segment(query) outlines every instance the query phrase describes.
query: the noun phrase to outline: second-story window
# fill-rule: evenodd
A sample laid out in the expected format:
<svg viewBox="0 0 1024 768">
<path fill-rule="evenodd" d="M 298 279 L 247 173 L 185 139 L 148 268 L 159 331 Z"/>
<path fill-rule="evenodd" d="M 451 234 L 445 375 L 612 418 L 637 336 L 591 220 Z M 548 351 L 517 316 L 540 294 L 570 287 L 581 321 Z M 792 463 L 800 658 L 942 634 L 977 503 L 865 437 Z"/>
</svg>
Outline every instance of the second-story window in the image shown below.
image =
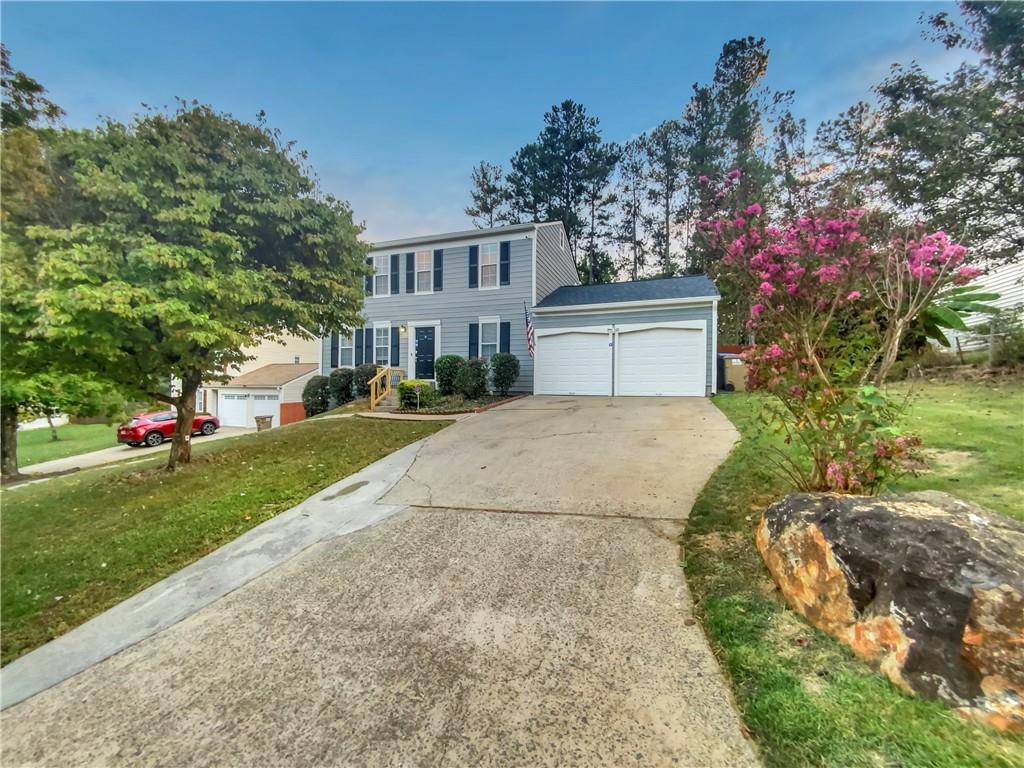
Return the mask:
<svg viewBox="0 0 1024 768">
<path fill-rule="evenodd" d="M 416 265 L 416 275 L 415 277 L 416 293 L 428 293 L 432 291 L 433 255 L 431 251 L 419 251 L 415 253 Z"/>
<path fill-rule="evenodd" d="M 384 296 L 389 295 L 390 291 L 389 282 L 389 256 L 385 254 L 374 256 L 374 296 Z"/>
<path fill-rule="evenodd" d="M 496 243 L 490 243 L 480 246 L 480 275 L 479 284 L 480 288 L 494 288 L 498 286 L 498 273 L 499 245 Z"/>
</svg>

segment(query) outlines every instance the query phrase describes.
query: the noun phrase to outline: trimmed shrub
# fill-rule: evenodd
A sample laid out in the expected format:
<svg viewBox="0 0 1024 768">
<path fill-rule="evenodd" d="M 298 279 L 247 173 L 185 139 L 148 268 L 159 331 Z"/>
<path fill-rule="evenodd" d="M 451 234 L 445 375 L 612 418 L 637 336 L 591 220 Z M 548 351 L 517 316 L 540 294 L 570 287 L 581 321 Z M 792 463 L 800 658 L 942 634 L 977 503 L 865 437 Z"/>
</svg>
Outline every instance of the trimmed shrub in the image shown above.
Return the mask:
<svg viewBox="0 0 1024 768">
<path fill-rule="evenodd" d="M 329 401 L 330 393 L 328 376 L 316 375 L 311 378 L 304 387 L 302 398 L 305 411 L 307 418 L 327 411 L 329 407 Z"/>
<path fill-rule="evenodd" d="M 397 386 L 400 408 L 417 408 L 417 405 L 422 406 L 430 405 L 436 398 L 436 393 L 430 381 L 411 379 L 399 382 Z M 418 385 L 420 388 L 419 397 L 417 400 L 417 394 L 415 390 Z"/>
<path fill-rule="evenodd" d="M 488 364 L 482 359 L 475 358 L 465 361 L 458 373 L 455 384 L 456 391 L 469 399 L 476 399 L 482 397 L 487 391 Z"/>
<path fill-rule="evenodd" d="M 329 376 L 329 390 L 332 401 L 337 405 L 345 404 L 353 399 L 353 370 L 348 368 L 340 368 L 331 372 Z"/>
<path fill-rule="evenodd" d="M 369 382 L 377 373 L 377 366 L 371 363 L 357 366 L 354 370 L 353 375 L 353 384 L 356 397 L 365 398 L 369 396 Z"/>
<path fill-rule="evenodd" d="M 460 371 L 465 364 L 465 359 L 458 355 L 444 355 L 437 358 L 435 362 L 435 376 L 437 383 L 438 390 L 441 395 L 451 395 L 455 393 L 456 389 L 456 380 Z"/>
<path fill-rule="evenodd" d="M 520 364 L 517 357 L 508 353 L 497 353 L 491 357 L 490 361 L 492 384 L 495 393 L 502 396 L 507 395 L 520 373 Z"/>
</svg>

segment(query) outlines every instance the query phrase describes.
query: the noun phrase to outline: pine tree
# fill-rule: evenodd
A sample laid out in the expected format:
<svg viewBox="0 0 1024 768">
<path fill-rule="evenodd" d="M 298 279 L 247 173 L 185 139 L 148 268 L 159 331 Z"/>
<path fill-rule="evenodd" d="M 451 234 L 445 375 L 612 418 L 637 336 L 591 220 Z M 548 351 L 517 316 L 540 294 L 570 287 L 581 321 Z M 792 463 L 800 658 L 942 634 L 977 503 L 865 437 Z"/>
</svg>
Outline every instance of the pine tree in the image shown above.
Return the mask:
<svg viewBox="0 0 1024 768">
<path fill-rule="evenodd" d="M 474 220 L 474 225 L 479 228 L 493 228 L 497 223 L 505 220 L 508 194 L 504 185 L 504 173 L 500 166 L 481 161 L 472 171 L 471 205 L 465 208 L 465 213 Z"/>
</svg>

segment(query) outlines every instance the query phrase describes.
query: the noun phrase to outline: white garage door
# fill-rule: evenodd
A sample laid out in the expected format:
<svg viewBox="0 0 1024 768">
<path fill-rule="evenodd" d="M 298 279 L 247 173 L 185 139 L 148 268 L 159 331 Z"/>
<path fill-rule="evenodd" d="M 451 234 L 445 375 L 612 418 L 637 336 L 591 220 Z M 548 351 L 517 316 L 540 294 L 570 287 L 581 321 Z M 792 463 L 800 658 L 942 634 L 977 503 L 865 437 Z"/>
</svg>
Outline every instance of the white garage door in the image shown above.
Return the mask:
<svg viewBox="0 0 1024 768">
<path fill-rule="evenodd" d="M 266 415 L 273 416 L 272 426 L 280 426 L 279 419 L 279 397 L 277 393 L 267 393 L 253 394 L 253 417 Z"/>
<path fill-rule="evenodd" d="M 650 328 L 631 331 L 620 331 L 618 335 L 617 379 L 616 394 L 628 396 L 705 396 L 706 354 L 704 334 L 701 330 L 681 328 Z"/>
<path fill-rule="evenodd" d="M 537 394 L 561 395 L 686 396 L 704 396 L 706 392 L 707 368 L 706 325 L 703 321 L 670 321 L 670 322 L 613 326 L 590 326 L 583 328 L 544 329 L 536 340 L 535 389 Z M 614 338 L 614 348 L 608 344 Z"/>
<path fill-rule="evenodd" d="M 593 330 L 579 329 L 547 335 L 538 335 L 536 339 L 535 390 L 537 394 L 611 395 L 611 350 L 607 328 Z"/>
<path fill-rule="evenodd" d="M 243 427 L 247 425 L 248 395 L 244 393 L 228 393 L 221 390 L 218 400 L 218 416 L 222 426 L 230 426 Z"/>
</svg>

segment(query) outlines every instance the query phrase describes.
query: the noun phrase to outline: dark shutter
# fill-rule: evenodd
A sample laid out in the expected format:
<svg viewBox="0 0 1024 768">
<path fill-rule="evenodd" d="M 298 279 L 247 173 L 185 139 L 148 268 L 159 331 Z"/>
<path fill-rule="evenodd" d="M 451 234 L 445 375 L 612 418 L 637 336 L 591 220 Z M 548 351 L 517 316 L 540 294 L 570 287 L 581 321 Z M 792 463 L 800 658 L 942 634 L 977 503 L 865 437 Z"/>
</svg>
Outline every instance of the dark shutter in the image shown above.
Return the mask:
<svg viewBox="0 0 1024 768">
<path fill-rule="evenodd" d="M 478 288 L 478 270 L 479 246 L 473 245 L 469 247 L 469 271 L 468 288 Z"/>
<path fill-rule="evenodd" d="M 433 253 L 433 291 L 438 292 L 443 290 L 443 257 L 444 253 L 443 249 L 436 249 Z"/>
<path fill-rule="evenodd" d="M 375 352 L 374 348 L 375 338 L 374 330 L 371 328 L 366 328 L 364 334 L 364 362 L 371 364 L 375 363 Z"/>
<path fill-rule="evenodd" d="M 333 369 L 337 368 L 339 364 L 339 334 L 335 332 L 331 334 L 330 343 L 330 368 Z"/>
<path fill-rule="evenodd" d="M 471 323 L 469 326 L 469 344 L 468 357 L 471 359 L 479 357 L 479 323 Z"/>
<path fill-rule="evenodd" d="M 390 358 L 392 367 L 399 367 L 399 328 L 393 326 L 391 329 L 391 343 Z"/>
<path fill-rule="evenodd" d="M 400 254 L 392 254 L 390 257 L 390 292 L 392 295 L 400 293 Z"/>
<path fill-rule="evenodd" d="M 499 332 L 499 352 L 504 353 L 510 353 L 510 322 L 501 322 Z"/>
<path fill-rule="evenodd" d="M 510 241 L 502 241 L 500 244 L 499 279 L 500 285 L 510 285 Z"/>
<path fill-rule="evenodd" d="M 406 253 L 406 293 L 415 293 L 415 253 Z"/>
<path fill-rule="evenodd" d="M 373 258 L 369 256 L 366 260 L 366 264 L 371 268 L 371 273 L 365 277 L 365 293 L 368 297 L 373 295 L 373 284 L 374 279 L 373 272 Z"/>
<path fill-rule="evenodd" d="M 363 353 L 363 341 L 364 333 L 363 329 L 359 328 L 355 329 L 354 344 L 354 365 L 357 366 L 363 364 L 364 360 Z"/>
</svg>

